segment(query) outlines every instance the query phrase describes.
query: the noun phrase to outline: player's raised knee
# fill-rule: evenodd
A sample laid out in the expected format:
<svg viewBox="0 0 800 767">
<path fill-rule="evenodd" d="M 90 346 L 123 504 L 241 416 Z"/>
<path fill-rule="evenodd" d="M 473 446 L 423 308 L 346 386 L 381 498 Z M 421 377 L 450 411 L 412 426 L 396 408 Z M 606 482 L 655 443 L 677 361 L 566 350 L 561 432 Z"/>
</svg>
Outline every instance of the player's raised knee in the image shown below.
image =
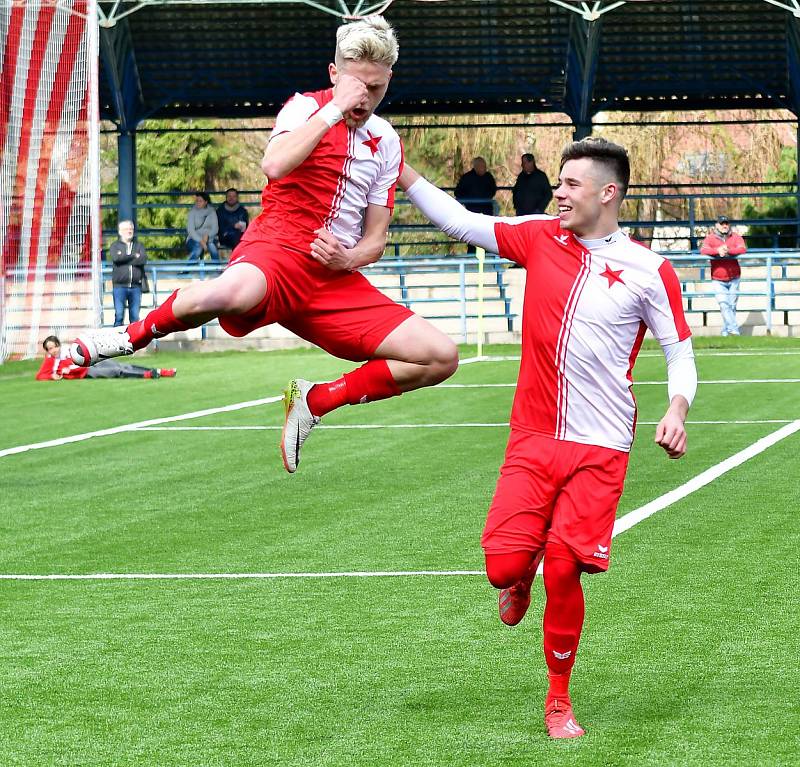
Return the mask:
<svg viewBox="0 0 800 767">
<path fill-rule="evenodd" d="M 435 344 L 431 352 L 431 359 L 429 363 L 431 377 L 434 383 L 438 383 L 445 380 L 450 377 L 456 372 L 459 362 L 457 346 L 451 339 L 443 335 Z"/>
<path fill-rule="evenodd" d="M 485 560 L 487 577 L 493 587 L 501 589 L 513 586 L 525 576 L 533 558 L 532 552 L 521 551 L 504 554 L 486 554 Z"/>
</svg>

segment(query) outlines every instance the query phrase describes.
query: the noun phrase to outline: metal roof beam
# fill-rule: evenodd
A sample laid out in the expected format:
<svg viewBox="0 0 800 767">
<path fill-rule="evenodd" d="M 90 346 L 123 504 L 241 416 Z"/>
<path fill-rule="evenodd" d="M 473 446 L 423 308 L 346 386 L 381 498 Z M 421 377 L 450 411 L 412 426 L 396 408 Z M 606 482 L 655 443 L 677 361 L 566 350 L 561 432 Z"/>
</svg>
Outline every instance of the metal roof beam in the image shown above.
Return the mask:
<svg viewBox="0 0 800 767">
<path fill-rule="evenodd" d="M 800 19 L 800 0 L 764 0 L 768 3 L 788 11 L 793 14 L 796 18 Z"/>
<path fill-rule="evenodd" d="M 571 117 L 579 132 L 590 132 L 593 113 L 593 98 L 599 55 L 602 26 L 600 20 L 588 21 L 583 17 L 572 17 L 570 24 L 570 33 L 567 54 L 566 77 L 564 102 L 565 110 Z"/>
<path fill-rule="evenodd" d="M 193 6 L 206 5 L 250 5 L 261 6 L 279 4 L 301 4 L 342 19 L 348 20 L 383 12 L 391 6 L 393 0 L 379 0 L 373 4 L 365 0 L 358 0 L 352 8 L 343 0 L 329 0 L 330 4 L 326 5 L 326 0 L 130 0 L 128 8 L 120 12 L 120 0 L 114 0 L 112 9 L 104 11 L 98 2 L 98 16 L 102 27 L 112 27 L 128 16 L 147 7 L 189 5 Z M 112 0 L 107 0 L 106 6 L 112 5 Z M 617 4 L 624 4 L 623 0 L 617 0 Z"/>
<path fill-rule="evenodd" d="M 793 113 L 800 116 L 800 15 L 794 19 L 790 20 L 787 29 L 788 73 L 790 106 Z"/>
<path fill-rule="evenodd" d="M 603 6 L 602 0 L 571 0 L 571 3 L 564 0 L 549 0 L 550 3 L 571 11 L 580 15 L 583 20 L 587 22 L 594 22 L 600 19 L 602 15 L 626 4 L 626 0 L 613 0 L 608 5 Z"/>
<path fill-rule="evenodd" d="M 130 31 L 127 21 L 124 20 L 111 26 L 100 27 L 100 49 L 109 86 L 111 90 L 118 125 L 121 131 L 127 132 L 134 130 L 144 109 L 144 99 Z"/>
</svg>

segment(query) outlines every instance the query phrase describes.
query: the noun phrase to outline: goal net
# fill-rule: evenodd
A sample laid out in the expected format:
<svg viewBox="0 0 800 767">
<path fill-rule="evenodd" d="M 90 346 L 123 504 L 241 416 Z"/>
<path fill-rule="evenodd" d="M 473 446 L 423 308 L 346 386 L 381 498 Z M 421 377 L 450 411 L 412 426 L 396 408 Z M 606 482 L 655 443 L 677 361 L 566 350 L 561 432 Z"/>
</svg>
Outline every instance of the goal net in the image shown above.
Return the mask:
<svg viewBox="0 0 800 767">
<path fill-rule="evenodd" d="M 68 341 L 76 331 L 100 323 L 100 256 L 97 49 L 96 0 L 0 0 L 0 362 L 10 357 L 31 357 L 40 353 L 43 338 L 53 333 Z"/>
</svg>

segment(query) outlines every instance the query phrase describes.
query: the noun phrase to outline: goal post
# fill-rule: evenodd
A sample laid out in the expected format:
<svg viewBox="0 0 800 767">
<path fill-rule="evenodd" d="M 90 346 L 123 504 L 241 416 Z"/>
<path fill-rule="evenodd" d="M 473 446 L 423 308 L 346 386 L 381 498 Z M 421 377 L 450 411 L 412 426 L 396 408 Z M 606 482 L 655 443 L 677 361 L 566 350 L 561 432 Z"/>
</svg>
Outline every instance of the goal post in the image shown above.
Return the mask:
<svg viewBox="0 0 800 767">
<path fill-rule="evenodd" d="M 43 337 L 53 334 L 68 338 L 80 329 L 97 325 L 100 320 L 100 276 L 98 33 L 96 0 L 0 0 L 0 287 L 0 362 L 10 357 L 33 357 L 40 353 Z"/>
</svg>

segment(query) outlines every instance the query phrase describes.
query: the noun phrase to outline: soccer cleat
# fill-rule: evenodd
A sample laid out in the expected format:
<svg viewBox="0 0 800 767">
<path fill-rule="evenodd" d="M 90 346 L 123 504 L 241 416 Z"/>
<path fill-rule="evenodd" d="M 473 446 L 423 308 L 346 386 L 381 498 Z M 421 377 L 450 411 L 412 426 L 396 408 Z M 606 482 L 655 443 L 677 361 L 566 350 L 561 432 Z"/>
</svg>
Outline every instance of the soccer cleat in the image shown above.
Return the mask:
<svg viewBox="0 0 800 767">
<path fill-rule="evenodd" d="M 565 739 L 576 738 L 585 735 L 585 731 L 575 720 L 570 701 L 556 698 L 546 701 L 544 718 L 549 737 L 556 739 Z"/>
<path fill-rule="evenodd" d="M 158 370 L 160 377 L 166 377 L 168 378 L 175 377 L 177 373 L 177 370 L 173 368 L 162 368 Z"/>
<path fill-rule="evenodd" d="M 134 349 L 127 332 L 118 328 L 89 331 L 76 338 L 69 348 L 70 357 L 77 366 L 88 367 L 101 361 L 115 357 L 133 355 Z"/>
<path fill-rule="evenodd" d="M 514 626 L 521 622 L 530 606 L 531 598 L 531 586 L 544 552 L 543 548 L 534 558 L 525 576 L 513 586 L 501 590 L 498 599 L 499 614 L 502 622 L 507 625 Z"/>
<path fill-rule="evenodd" d="M 310 433 L 311 429 L 320 422 L 320 418 L 311 414 L 306 399 L 308 393 L 314 384 L 302 379 L 296 379 L 289 382 L 284 393 L 285 421 L 280 444 L 284 466 L 288 473 L 292 473 L 296 471 L 299 464 L 300 449 Z"/>
</svg>

